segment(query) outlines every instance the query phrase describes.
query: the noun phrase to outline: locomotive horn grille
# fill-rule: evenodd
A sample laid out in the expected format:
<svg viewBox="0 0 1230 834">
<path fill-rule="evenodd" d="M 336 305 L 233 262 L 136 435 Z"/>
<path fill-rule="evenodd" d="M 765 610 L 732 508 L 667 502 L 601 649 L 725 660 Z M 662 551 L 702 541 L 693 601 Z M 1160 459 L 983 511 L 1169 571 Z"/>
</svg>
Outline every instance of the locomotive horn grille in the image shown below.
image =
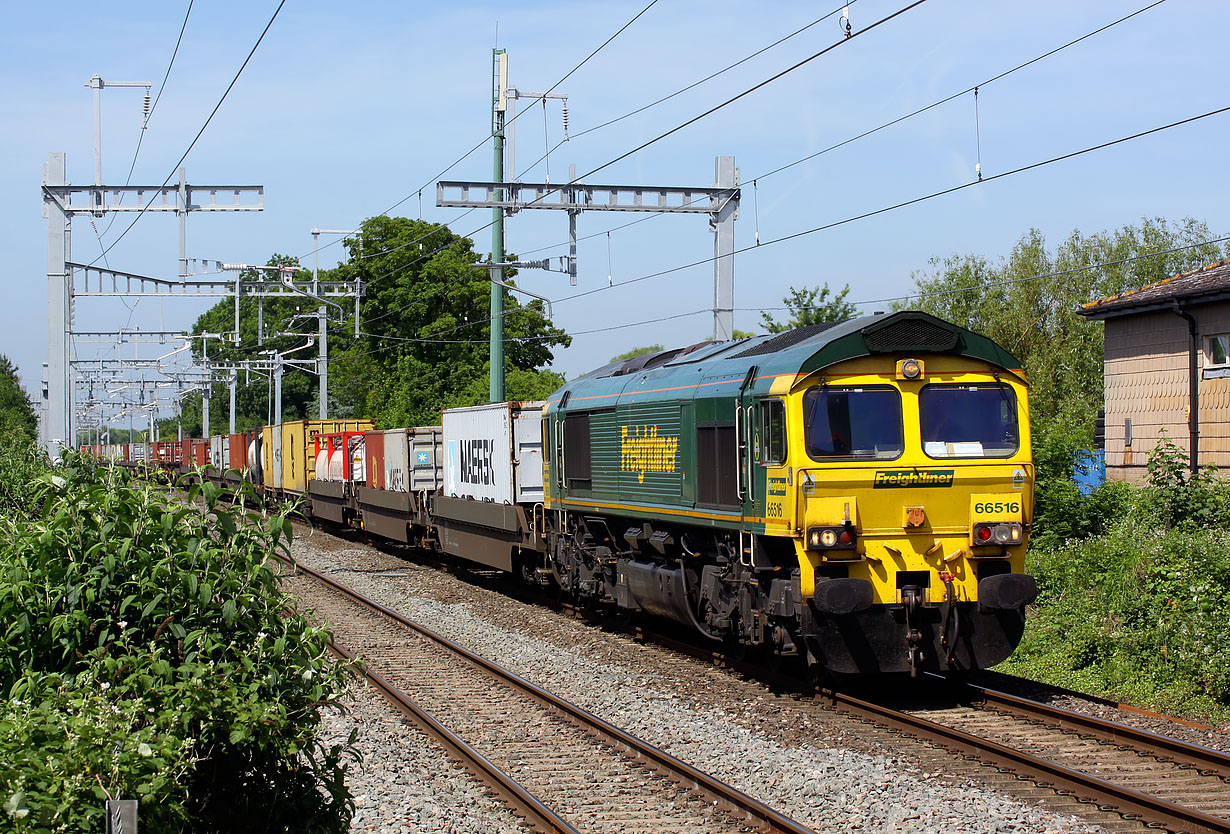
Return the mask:
<svg viewBox="0 0 1230 834">
<path fill-rule="evenodd" d="M 864 329 L 863 336 L 868 350 L 872 353 L 921 352 L 947 352 L 956 349 L 960 340 L 958 332 L 928 319 L 910 317 L 894 318 Z"/>
</svg>

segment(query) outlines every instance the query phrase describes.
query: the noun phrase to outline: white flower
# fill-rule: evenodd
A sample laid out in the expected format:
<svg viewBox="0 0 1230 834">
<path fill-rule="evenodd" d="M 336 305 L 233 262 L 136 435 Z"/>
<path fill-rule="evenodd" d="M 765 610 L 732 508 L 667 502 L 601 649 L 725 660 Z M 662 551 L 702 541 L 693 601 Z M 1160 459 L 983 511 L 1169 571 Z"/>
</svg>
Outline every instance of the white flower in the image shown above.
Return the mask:
<svg viewBox="0 0 1230 834">
<path fill-rule="evenodd" d="M 105 682 L 101 683 L 100 688 L 104 691 L 108 690 L 111 686 L 109 682 Z"/>
<path fill-rule="evenodd" d="M 128 624 L 127 621 L 120 620 L 122 621 L 118 621 L 117 625 L 122 629 L 127 627 Z"/>
<path fill-rule="evenodd" d="M 152 749 L 146 742 L 141 742 L 138 746 L 137 751 L 139 756 L 145 757 L 149 757 L 153 755 Z"/>
</svg>

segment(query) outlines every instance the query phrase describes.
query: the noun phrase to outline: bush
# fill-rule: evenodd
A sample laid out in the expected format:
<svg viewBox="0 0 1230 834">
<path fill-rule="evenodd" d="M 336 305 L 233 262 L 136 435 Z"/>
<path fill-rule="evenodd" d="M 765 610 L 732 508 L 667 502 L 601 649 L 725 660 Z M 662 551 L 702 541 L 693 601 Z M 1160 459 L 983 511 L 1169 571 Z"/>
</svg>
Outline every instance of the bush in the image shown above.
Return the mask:
<svg viewBox="0 0 1230 834">
<path fill-rule="evenodd" d="M 342 778 L 353 752 L 349 746 L 320 750 L 313 736 L 323 713 L 343 693 L 347 671 L 327 655 L 327 633 L 291 610 L 294 601 L 281 592 L 268 555 L 287 547 L 291 530 L 282 514 L 263 521 L 240 504 L 225 503 L 210 483 L 190 489 L 187 503 L 178 503 L 117 469 L 102 469 L 71 451 L 56 469 L 44 469 L 25 486 L 30 516 L 0 518 L 0 687 L 9 698 L 0 708 L 0 795 L 4 813 L 20 832 L 99 830 L 107 796 L 141 799 L 140 825 L 146 831 L 344 831 L 354 810 Z"/>
<path fill-rule="evenodd" d="M 1019 649 L 1000 669 L 1079 690 L 1181 713 L 1230 718 L 1230 644 L 1224 643 L 1223 626 L 1230 618 L 1230 485 L 1207 470 L 1191 478 L 1185 457 L 1164 437 L 1149 459 L 1149 484 L 1141 488 L 1110 481 L 1085 498 L 1067 480 L 1039 483 L 1036 531 L 1031 543 L 1026 568 L 1038 579 L 1040 591 Z"/>
</svg>

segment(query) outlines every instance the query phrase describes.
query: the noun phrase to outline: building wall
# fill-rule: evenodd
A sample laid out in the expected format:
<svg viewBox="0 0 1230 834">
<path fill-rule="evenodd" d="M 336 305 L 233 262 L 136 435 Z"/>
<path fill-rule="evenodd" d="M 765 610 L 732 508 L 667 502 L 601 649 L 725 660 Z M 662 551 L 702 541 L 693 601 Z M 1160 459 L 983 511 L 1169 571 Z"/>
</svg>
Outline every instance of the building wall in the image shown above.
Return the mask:
<svg viewBox="0 0 1230 834">
<path fill-rule="evenodd" d="M 1186 321 L 1170 311 L 1145 313 L 1109 319 L 1105 321 L 1105 360 L 1104 364 L 1107 478 L 1141 483 L 1146 477 L 1146 464 L 1163 431 L 1185 455 L 1189 449 L 1189 429 L 1187 415 L 1189 403 L 1188 357 L 1189 341 Z M 1207 335 L 1230 333 L 1230 301 L 1191 308 L 1201 338 L 1198 355 L 1199 393 L 1199 464 L 1230 469 L 1230 378 L 1204 379 Z M 1131 444 L 1126 443 L 1126 420 L 1131 419 Z"/>
</svg>

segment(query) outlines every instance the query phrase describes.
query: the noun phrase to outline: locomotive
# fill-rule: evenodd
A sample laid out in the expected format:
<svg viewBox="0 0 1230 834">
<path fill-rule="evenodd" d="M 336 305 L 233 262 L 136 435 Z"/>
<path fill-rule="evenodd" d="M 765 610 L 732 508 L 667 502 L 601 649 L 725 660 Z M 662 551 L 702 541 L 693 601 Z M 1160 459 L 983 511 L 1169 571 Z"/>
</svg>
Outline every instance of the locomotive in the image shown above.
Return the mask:
<svg viewBox="0 0 1230 834">
<path fill-rule="evenodd" d="M 707 342 L 612 363 L 565 384 L 544 403 L 499 403 L 443 412 L 443 426 L 365 432 L 366 426 L 306 425 L 300 458 L 316 455 L 315 477 L 300 482 L 310 514 L 550 585 L 578 603 L 666 618 L 726 647 L 834 673 L 957 672 L 992 666 L 1007 657 L 1019 642 L 1037 583 L 1023 569 L 1034 498 L 1026 381 L 1017 359 L 983 336 L 921 312 L 902 311 L 733 341 Z M 287 478 L 271 478 L 272 456 L 255 441 L 249 475 L 272 498 L 293 497 Z"/>
</svg>

